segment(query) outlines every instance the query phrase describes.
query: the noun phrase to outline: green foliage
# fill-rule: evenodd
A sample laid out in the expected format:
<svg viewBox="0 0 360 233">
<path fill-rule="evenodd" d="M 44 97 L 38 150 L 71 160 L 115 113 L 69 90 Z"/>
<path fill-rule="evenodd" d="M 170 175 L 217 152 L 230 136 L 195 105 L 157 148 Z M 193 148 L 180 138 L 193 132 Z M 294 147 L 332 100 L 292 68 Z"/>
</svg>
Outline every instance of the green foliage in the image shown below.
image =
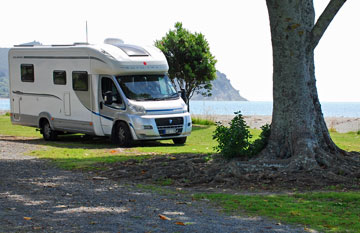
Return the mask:
<svg viewBox="0 0 360 233">
<path fill-rule="evenodd" d="M 240 111 L 235 113 L 235 117 L 231 121 L 229 127 L 219 124 L 214 132 L 213 137 L 219 144 L 213 148 L 217 151 L 221 153 L 224 157 L 228 158 L 239 157 L 247 157 L 252 156 L 257 154 L 267 145 L 268 139 L 270 135 L 270 126 L 267 124 L 261 127 L 262 131 L 260 134 L 259 138 L 252 142 L 251 140 L 252 136 L 249 130 L 249 127 L 244 120 L 242 115 Z"/>
<path fill-rule="evenodd" d="M 216 151 L 221 153 L 225 157 L 230 158 L 240 156 L 245 156 L 249 155 L 250 144 L 251 146 L 250 140 L 252 136 L 250 133 L 249 128 L 244 120 L 242 115 L 240 111 L 235 113 L 236 116 L 232 119 L 230 123 L 230 128 L 223 125 L 219 124 L 214 132 L 213 138 L 219 143 L 215 147 Z"/>
<path fill-rule="evenodd" d="M 215 58 L 210 51 L 209 45 L 203 34 L 199 33 L 193 33 L 183 28 L 182 23 L 176 22 L 174 30 L 171 30 L 160 40 L 155 41 L 155 46 L 159 48 L 163 52 L 167 59 L 169 66 L 169 76 L 172 81 L 177 83 L 180 87 L 185 87 L 188 100 L 189 100 L 195 92 L 207 96 L 211 95 L 211 87 L 212 89 L 211 81 L 216 79 Z"/>
<path fill-rule="evenodd" d="M 267 146 L 268 140 L 270 136 L 271 131 L 270 130 L 270 125 L 268 124 L 264 124 L 266 125 L 261 126 L 261 132 L 258 139 L 257 139 L 250 145 L 251 149 L 252 155 L 256 155 L 256 154 L 260 153 L 261 150 Z"/>
</svg>

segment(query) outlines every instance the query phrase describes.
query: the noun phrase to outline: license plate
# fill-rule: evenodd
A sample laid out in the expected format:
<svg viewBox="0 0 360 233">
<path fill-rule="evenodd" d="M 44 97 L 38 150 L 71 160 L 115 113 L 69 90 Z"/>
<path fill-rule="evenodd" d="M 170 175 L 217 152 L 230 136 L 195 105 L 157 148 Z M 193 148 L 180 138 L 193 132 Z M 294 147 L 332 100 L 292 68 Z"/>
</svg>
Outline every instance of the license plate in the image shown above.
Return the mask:
<svg viewBox="0 0 360 233">
<path fill-rule="evenodd" d="M 176 129 L 166 129 L 165 132 L 165 134 L 175 134 L 176 133 Z"/>
</svg>

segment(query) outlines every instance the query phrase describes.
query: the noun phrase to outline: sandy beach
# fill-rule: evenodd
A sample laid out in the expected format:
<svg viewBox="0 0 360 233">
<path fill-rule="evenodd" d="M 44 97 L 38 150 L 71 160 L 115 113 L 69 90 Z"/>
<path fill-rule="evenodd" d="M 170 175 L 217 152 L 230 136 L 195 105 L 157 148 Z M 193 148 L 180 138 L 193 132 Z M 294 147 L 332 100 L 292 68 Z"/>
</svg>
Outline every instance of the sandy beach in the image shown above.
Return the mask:
<svg viewBox="0 0 360 233">
<path fill-rule="evenodd" d="M 360 130 L 360 118 L 344 117 L 325 117 L 326 125 L 327 123 L 328 128 L 332 130 L 336 130 L 337 132 L 341 133 L 352 132 L 350 131 L 356 132 Z M 271 116 L 259 116 L 256 115 L 252 116 L 244 116 L 245 121 L 251 128 L 255 128 L 259 129 L 263 125 L 271 123 Z M 204 119 L 208 119 L 216 122 L 219 121 L 226 125 L 230 122 L 234 115 L 193 115 L 191 116 Z"/>
</svg>

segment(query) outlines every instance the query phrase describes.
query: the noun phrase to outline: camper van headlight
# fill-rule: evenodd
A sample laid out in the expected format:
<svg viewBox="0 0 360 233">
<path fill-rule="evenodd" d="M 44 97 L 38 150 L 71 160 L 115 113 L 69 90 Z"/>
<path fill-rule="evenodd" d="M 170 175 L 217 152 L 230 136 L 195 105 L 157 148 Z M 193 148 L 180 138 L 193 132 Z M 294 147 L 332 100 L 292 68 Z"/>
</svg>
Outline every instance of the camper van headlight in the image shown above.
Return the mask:
<svg viewBox="0 0 360 233">
<path fill-rule="evenodd" d="M 130 104 L 128 106 L 131 111 L 136 114 L 145 114 L 146 112 L 145 108 L 142 106 L 137 105 L 133 104 L 128 103 Z"/>
</svg>

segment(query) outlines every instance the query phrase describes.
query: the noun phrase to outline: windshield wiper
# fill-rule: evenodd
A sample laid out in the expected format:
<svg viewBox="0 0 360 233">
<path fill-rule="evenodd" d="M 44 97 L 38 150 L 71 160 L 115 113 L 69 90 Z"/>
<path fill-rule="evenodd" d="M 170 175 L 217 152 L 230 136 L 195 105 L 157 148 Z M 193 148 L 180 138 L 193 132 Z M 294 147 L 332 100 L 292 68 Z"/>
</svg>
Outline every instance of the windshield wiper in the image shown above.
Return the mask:
<svg viewBox="0 0 360 233">
<path fill-rule="evenodd" d="M 167 98 L 165 97 L 160 97 L 162 98 L 158 97 L 153 97 L 151 98 L 146 98 L 146 100 L 151 100 L 155 101 L 164 100 Z"/>
<path fill-rule="evenodd" d="M 168 97 L 166 98 L 171 99 L 178 99 L 179 98 L 179 94 L 178 93 L 174 93 L 172 94 Z"/>
</svg>

